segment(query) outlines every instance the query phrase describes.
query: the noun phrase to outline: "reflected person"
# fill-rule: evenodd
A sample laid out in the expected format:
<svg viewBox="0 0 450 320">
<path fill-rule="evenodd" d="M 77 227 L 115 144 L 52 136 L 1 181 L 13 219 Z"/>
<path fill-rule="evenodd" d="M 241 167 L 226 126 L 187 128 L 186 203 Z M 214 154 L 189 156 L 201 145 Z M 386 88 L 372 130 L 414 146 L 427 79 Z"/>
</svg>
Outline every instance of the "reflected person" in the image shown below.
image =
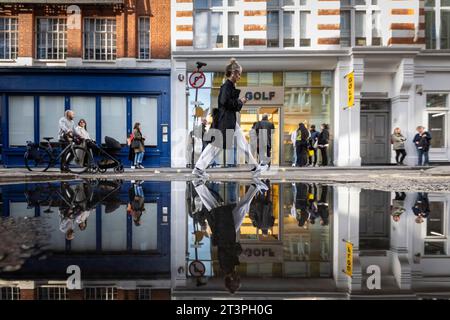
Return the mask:
<svg viewBox="0 0 450 320">
<path fill-rule="evenodd" d="M 413 212 L 416 216 L 415 222 L 419 224 L 423 223 L 425 219 L 429 216 L 430 212 L 429 202 L 428 195 L 427 193 L 418 193 L 417 196 L 416 201 L 412 209 Z"/>
<path fill-rule="evenodd" d="M 269 235 L 269 231 L 273 228 L 275 220 L 273 213 L 273 204 L 270 185 L 270 180 L 266 179 L 264 182 L 267 186 L 267 190 L 261 192 L 256 195 L 251 203 L 250 208 L 249 216 L 251 220 L 254 227 L 261 231 L 263 236 L 266 237 Z"/>
</svg>

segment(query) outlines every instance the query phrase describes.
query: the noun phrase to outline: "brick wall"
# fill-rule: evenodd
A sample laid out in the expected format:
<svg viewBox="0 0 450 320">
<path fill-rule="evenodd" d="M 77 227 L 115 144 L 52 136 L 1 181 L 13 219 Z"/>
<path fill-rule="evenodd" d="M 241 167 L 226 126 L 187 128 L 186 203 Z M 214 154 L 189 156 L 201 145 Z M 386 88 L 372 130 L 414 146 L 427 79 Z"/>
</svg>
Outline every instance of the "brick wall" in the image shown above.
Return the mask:
<svg viewBox="0 0 450 320">
<path fill-rule="evenodd" d="M 138 19 L 142 16 L 151 16 L 151 58 L 156 59 L 170 59 L 170 54 L 171 50 L 170 45 L 171 38 L 170 29 L 170 0 L 126 0 L 124 7 L 117 6 L 93 5 L 80 5 L 81 11 L 81 15 L 79 16 L 80 28 L 71 26 L 72 18 L 68 18 L 68 30 L 67 34 L 68 50 L 68 57 L 73 58 L 79 58 L 83 57 L 83 19 L 86 17 L 101 17 L 116 18 L 117 32 L 117 58 L 138 58 Z M 7 6 L 0 4 L 0 16 L 14 16 L 18 18 L 19 22 L 19 57 L 36 57 L 35 40 L 35 31 L 36 17 L 68 17 L 67 6 L 41 5 L 25 5 L 18 7 Z"/>
</svg>

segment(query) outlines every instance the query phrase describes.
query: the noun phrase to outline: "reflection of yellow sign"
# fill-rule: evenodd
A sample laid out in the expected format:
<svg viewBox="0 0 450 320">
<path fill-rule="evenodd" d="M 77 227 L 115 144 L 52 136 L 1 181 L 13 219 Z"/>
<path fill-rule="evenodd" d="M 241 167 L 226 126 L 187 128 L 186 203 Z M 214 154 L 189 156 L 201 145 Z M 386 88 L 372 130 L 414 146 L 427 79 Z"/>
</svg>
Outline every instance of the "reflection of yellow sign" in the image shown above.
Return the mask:
<svg viewBox="0 0 450 320">
<path fill-rule="evenodd" d="M 349 242 L 346 242 L 346 263 L 345 274 L 346 274 L 351 277 L 352 276 L 353 268 L 353 244 Z"/>
<path fill-rule="evenodd" d="M 346 75 L 346 76 L 348 84 L 348 96 L 347 107 L 350 108 L 354 106 L 354 72 L 352 72 Z"/>
</svg>

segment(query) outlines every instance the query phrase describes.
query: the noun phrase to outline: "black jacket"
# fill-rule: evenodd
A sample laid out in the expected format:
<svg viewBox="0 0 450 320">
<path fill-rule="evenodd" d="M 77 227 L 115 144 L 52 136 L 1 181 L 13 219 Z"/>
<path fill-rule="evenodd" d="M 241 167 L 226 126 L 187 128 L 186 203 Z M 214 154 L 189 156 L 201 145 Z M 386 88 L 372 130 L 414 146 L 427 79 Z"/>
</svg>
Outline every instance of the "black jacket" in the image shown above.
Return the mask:
<svg viewBox="0 0 450 320">
<path fill-rule="evenodd" d="M 263 139 L 264 142 L 266 142 L 267 147 L 271 148 L 272 138 L 271 140 L 272 134 L 272 130 L 276 129 L 275 128 L 273 123 L 267 120 L 262 120 L 258 122 L 257 122 L 254 129 L 255 129 L 258 137 L 258 144 L 260 139 Z M 267 133 L 263 133 L 265 132 L 260 130 L 266 130 Z M 262 138 L 258 135 L 263 134 Z M 267 141 L 264 140 L 268 139 L 267 140 Z"/>
<path fill-rule="evenodd" d="M 236 112 L 240 112 L 243 106 L 243 102 L 239 100 L 240 90 L 236 89 L 232 81 L 227 79 L 220 89 L 218 100 L 218 111 L 217 118 L 213 120 L 211 128 L 214 129 L 220 130 L 222 136 L 223 146 L 217 145 L 219 147 L 227 148 L 231 148 L 232 144 L 232 138 L 227 144 L 226 133 L 227 130 L 234 130 L 237 122 Z M 221 140 L 219 139 L 214 139 L 214 142 Z"/>
<path fill-rule="evenodd" d="M 329 144 L 329 133 L 327 129 L 323 129 L 320 133 L 318 137 L 318 145 L 324 145 Z"/>
</svg>

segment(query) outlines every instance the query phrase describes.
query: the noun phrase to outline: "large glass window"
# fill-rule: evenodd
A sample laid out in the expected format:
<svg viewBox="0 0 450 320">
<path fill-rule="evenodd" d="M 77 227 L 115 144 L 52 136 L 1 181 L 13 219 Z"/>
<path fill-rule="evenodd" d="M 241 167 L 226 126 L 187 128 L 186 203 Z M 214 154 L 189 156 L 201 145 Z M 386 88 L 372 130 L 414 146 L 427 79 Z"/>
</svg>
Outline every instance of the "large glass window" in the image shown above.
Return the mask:
<svg viewBox="0 0 450 320">
<path fill-rule="evenodd" d="M 450 10 L 443 10 L 441 13 L 441 49 L 450 49 Z"/>
<path fill-rule="evenodd" d="M 425 29 L 426 45 L 427 49 L 450 49 L 450 0 L 442 0 L 438 1 L 432 0 L 425 0 L 425 23 L 426 31 Z"/>
<path fill-rule="evenodd" d="M 84 59 L 89 60 L 95 60 L 106 61 L 115 60 L 117 51 L 116 44 L 116 19 L 109 19 L 85 18 L 84 23 Z"/>
<path fill-rule="evenodd" d="M 434 94 L 427 94 L 426 99 L 426 105 L 428 113 L 428 127 L 430 132 L 432 136 L 431 145 L 432 148 L 446 148 L 446 128 L 448 109 L 448 94 L 436 93 Z"/>
<path fill-rule="evenodd" d="M 96 97 L 87 97 L 77 96 L 71 98 L 71 108 L 75 113 L 76 119 L 84 119 L 87 124 L 87 129 L 92 139 L 96 139 Z"/>
<path fill-rule="evenodd" d="M 139 20 L 139 59 L 147 60 L 150 59 L 150 17 L 140 17 Z"/>
<path fill-rule="evenodd" d="M 25 146 L 27 141 L 34 141 L 34 97 L 30 96 L 11 96 L 9 99 L 9 146 Z"/>
<path fill-rule="evenodd" d="M 425 25 L 426 31 L 425 29 L 426 47 L 428 49 L 435 49 L 437 44 L 436 37 L 436 31 L 435 24 L 436 14 L 433 8 L 429 9 L 427 9 L 425 13 Z"/>
<path fill-rule="evenodd" d="M 18 53 L 18 18 L 8 18 L 0 17 L 0 60 L 3 59 L 7 60 L 12 59 L 17 59 Z"/>
<path fill-rule="evenodd" d="M 267 6 L 268 10 L 267 17 L 267 47 L 279 47 L 280 45 L 283 47 L 307 47 L 311 45 L 311 41 L 309 35 L 309 27 L 308 25 L 311 7 L 307 0 L 279 0 L 277 1 L 268 1 Z M 282 39 L 281 44 L 279 39 Z"/>
<path fill-rule="evenodd" d="M 351 45 L 351 28 L 350 15 L 350 11 L 348 10 L 341 10 L 340 17 L 340 30 L 341 34 L 340 37 L 340 42 L 341 46 L 346 47 L 352 46 Z"/>
<path fill-rule="evenodd" d="M 45 137 L 53 137 L 56 139 L 58 135 L 58 127 L 59 119 L 64 116 L 65 106 L 65 98 L 62 96 L 41 96 L 39 105 L 39 136 L 41 140 Z"/>
<path fill-rule="evenodd" d="M 366 44 L 366 25 L 365 27 L 366 21 L 366 12 L 364 11 L 357 11 L 355 17 L 355 25 L 356 45 L 359 46 L 365 46 Z"/>
<path fill-rule="evenodd" d="M 105 136 L 111 137 L 117 140 L 122 144 L 126 144 L 127 132 L 127 114 L 126 99 L 123 97 L 101 97 L 101 119 L 102 125 L 101 127 L 102 137 L 103 140 Z"/>
<path fill-rule="evenodd" d="M 39 18 L 37 21 L 37 59 L 62 60 L 66 59 L 67 51 L 67 20 L 63 18 Z"/>
<path fill-rule="evenodd" d="M 241 32 L 241 25 L 239 19 L 240 14 L 235 6 L 237 1 L 231 0 L 194 0 L 194 47 L 198 49 L 225 48 L 236 48 L 240 46 L 240 41 L 239 36 Z"/>
<path fill-rule="evenodd" d="M 158 113 L 157 100 L 156 98 L 140 97 L 136 97 L 132 99 L 132 119 L 133 127 L 136 122 L 141 123 L 142 132 L 146 139 L 144 144 L 147 146 L 158 146 Z"/>
</svg>

